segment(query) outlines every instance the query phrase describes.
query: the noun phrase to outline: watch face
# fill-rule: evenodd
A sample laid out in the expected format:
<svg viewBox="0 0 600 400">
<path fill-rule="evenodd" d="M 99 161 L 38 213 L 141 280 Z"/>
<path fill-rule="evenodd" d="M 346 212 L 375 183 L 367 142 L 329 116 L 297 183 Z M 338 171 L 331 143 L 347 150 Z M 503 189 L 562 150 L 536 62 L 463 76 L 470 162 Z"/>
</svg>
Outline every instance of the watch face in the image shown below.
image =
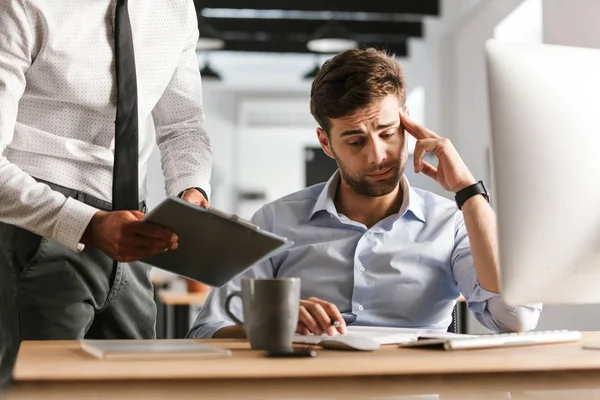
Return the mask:
<svg viewBox="0 0 600 400">
<path fill-rule="evenodd" d="M 482 187 L 485 193 L 485 194 L 488 198 L 489 200 L 489 192 L 487 187 L 484 182 L 485 181 L 480 181 Z"/>
</svg>

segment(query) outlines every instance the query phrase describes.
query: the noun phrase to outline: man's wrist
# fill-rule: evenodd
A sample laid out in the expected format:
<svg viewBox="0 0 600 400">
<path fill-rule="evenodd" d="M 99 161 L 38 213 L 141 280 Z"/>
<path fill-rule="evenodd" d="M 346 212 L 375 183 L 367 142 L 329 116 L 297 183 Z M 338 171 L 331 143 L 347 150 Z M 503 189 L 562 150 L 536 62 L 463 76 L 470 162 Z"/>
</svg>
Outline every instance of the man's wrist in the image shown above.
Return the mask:
<svg viewBox="0 0 600 400">
<path fill-rule="evenodd" d="M 177 196 L 177 197 L 181 198 L 186 191 L 194 189 L 200 192 L 205 199 L 208 200 L 208 198 L 206 192 L 202 189 L 198 187 L 190 187 L 180 192 Z"/>
<path fill-rule="evenodd" d="M 454 187 L 454 192 L 455 194 L 459 192 L 459 191 L 468 187 L 474 185 L 478 183 L 479 182 L 474 179 L 476 178 L 472 178 L 460 184 L 455 188 Z"/>
<path fill-rule="evenodd" d="M 459 209 L 462 209 L 464 204 L 470 199 L 474 197 L 483 197 L 489 203 L 489 193 L 483 181 L 479 181 L 467 186 L 457 191 L 455 196 L 455 200 L 457 205 Z"/>
<path fill-rule="evenodd" d="M 94 232 L 95 226 L 98 222 L 107 212 L 99 210 L 93 215 L 88 224 L 81 237 L 80 242 L 81 244 L 88 245 L 93 244 L 94 240 Z"/>
</svg>

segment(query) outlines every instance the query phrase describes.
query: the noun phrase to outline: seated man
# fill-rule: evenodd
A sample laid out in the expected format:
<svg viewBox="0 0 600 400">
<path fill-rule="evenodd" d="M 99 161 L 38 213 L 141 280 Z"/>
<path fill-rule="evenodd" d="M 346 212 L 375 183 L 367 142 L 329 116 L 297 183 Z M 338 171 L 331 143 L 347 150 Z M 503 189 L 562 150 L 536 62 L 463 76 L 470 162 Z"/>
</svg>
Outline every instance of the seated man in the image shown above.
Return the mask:
<svg viewBox="0 0 600 400">
<path fill-rule="evenodd" d="M 295 241 L 293 247 L 256 265 L 223 287 L 214 289 L 189 333 L 191 337 L 237 337 L 244 334 L 226 315 L 223 305 L 228 294 L 239 289 L 242 278 L 301 277 L 301 299 L 297 333 L 333 334 L 346 332 L 346 324 L 446 330 L 451 322 L 451 314 L 457 298 L 462 292 L 469 308 L 483 325 L 494 331 L 525 331 L 535 327 L 542 305 L 508 306 L 499 297 L 498 258 L 495 215 L 489 204 L 485 188 L 475 180 L 450 141 L 411 121 L 404 106 L 406 91 L 401 65 L 385 53 L 370 49 L 345 51 L 326 62 L 312 84 L 310 110 L 320 127 L 316 130 L 324 153 L 336 160 L 339 168 L 329 181 L 289 195 L 264 206 L 253 216 L 253 222 L 265 229 Z M 414 170 L 433 179 L 445 189 L 456 194 L 456 202 L 410 186 L 403 173 L 408 159 L 406 131 L 417 139 L 414 155 Z M 424 160 L 425 153 L 433 153 L 437 158 L 437 168 Z M 241 304 L 232 303 L 234 313 L 242 319 Z M 330 318 L 340 321 L 339 327 L 334 327 Z"/>
</svg>

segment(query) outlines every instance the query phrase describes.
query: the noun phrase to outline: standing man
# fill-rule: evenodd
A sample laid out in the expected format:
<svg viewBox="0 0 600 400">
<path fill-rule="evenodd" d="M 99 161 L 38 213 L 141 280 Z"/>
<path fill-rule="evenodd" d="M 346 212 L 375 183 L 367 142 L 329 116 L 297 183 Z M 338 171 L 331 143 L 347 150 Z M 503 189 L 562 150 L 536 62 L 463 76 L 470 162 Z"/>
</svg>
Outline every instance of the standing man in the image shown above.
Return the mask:
<svg viewBox="0 0 600 400">
<path fill-rule="evenodd" d="M 177 247 L 177 236 L 165 229 L 141 221 L 145 208 L 145 185 L 148 160 L 156 141 L 159 147 L 168 195 L 179 195 L 191 202 L 207 207 L 211 166 L 210 142 L 203 128 L 200 79 L 195 51 L 198 34 L 196 11 L 191 0 L 101 0 L 3 0 L 0 4 L 0 373 L 7 374 L 21 340 L 101 338 L 141 339 L 155 337 L 155 308 L 148 267 L 136 261 Z"/>
</svg>

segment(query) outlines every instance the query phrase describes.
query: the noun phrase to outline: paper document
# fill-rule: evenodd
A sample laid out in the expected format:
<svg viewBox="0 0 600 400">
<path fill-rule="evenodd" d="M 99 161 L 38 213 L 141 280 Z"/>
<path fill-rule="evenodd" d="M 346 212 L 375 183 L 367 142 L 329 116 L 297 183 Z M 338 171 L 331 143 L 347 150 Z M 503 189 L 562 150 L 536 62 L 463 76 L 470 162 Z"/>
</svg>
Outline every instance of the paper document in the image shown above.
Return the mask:
<svg viewBox="0 0 600 400">
<path fill-rule="evenodd" d="M 410 343 L 419 340 L 419 338 L 444 338 L 469 337 L 474 335 L 457 334 L 441 331 L 412 328 L 378 327 L 356 326 L 348 326 L 346 335 L 355 336 L 366 336 L 377 341 L 380 345 Z M 326 335 L 296 335 L 294 339 L 294 343 L 309 344 L 319 344 L 322 339 L 329 337 Z"/>
</svg>

